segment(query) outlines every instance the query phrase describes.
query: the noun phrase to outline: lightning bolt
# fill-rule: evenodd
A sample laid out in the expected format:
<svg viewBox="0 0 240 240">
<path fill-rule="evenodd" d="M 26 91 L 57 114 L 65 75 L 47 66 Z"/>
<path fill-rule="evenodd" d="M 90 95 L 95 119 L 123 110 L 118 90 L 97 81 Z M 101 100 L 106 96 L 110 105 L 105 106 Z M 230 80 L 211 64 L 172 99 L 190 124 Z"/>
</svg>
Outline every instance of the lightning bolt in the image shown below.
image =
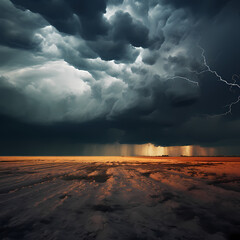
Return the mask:
<svg viewBox="0 0 240 240">
<path fill-rule="evenodd" d="M 236 74 L 235 73 L 232 77 L 233 83 L 235 84 L 237 82 L 236 77 L 239 81 L 240 77 Z M 230 89 L 232 91 L 233 86 L 231 86 Z"/>
<path fill-rule="evenodd" d="M 195 81 L 189 79 L 189 78 L 181 76 L 172 76 L 174 77 L 170 77 L 166 78 L 169 79 L 167 80 L 174 79 L 178 78 L 179 80 L 179 78 L 185 80 L 198 86 L 199 86 L 199 83 Z"/>
<path fill-rule="evenodd" d="M 220 115 L 223 115 L 232 114 L 232 106 L 240 102 L 240 96 L 238 96 L 238 99 L 234 102 L 233 102 L 225 106 L 229 108 L 229 110 L 228 111 Z"/>
<path fill-rule="evenodd" d="M 206 59 L 204 47 L 203 49 L 198 43 L 198 47 L 201 51 L 201 56 L 203 60 L 203 64 L 205 68 L 205 70 L 199 72 L 195 71 L 190 71 L 199 75 L 204 73 L 209 72 L 215 75 L 219 80 L 220 81 L 224 83 L 229 86 L 230 86 L 230 91 L 232 91 L 232 88 L 235 87 L 239 88 L 240 90 L 240 85 L 238 84 L 237 83 L 236 78 L 240 79 L 239 78 L 239 76 L 235 74 L 232 77 L 233 83 L 229 82 L 221 77 L 216 71 L 211 69 L 211 68 L 208 64 Z M 232 109 L 233 105 L 234 105 L 240 102 L 240 96 L 238 96 L 238 98 L 235 102 L 231 102 L 231 103 L 225 106 L 226 107 L 228 107 L 228 111 L 225 112 L 221 114 L 213 115 L 211 117 L 223 116 L 225 115 L 232 114 Z"/>
</svg>

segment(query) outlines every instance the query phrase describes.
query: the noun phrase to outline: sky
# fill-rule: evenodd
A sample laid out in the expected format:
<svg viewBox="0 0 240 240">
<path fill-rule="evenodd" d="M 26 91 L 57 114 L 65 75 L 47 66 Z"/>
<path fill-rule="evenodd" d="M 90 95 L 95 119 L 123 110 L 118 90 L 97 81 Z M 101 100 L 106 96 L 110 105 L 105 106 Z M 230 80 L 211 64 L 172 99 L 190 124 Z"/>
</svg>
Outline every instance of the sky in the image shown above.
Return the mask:
<svg viewBox="0 0 240 240">
<path fill-rule="evenodd" d="M 113 0 L 83 0 L 79 1 L 69 0 L 0 0 L 0 155 L 154 155 L 186 153 L 192 155 L 240 155 L 240 30 L 240 0 L 234 0 Z"/>
</svg>

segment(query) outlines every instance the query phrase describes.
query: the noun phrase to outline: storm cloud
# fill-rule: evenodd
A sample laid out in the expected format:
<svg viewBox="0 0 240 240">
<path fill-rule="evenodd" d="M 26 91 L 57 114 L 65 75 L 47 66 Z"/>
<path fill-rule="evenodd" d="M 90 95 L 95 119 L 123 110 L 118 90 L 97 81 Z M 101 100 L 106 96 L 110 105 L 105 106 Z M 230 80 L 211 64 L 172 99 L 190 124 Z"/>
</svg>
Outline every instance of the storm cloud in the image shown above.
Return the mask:
<svg viewBox="0 0 240 240">
<path fill-rule="evenodd" d="M 2 0 L 0 4 L 1 17 L 0 22 L 0 130 L 1 153 L 10 154 L 12 146 L 22 141 L 28 145 L 53 142 L 66 143 L 121 143 L 138 144 L 151 143 L 164 146 L 199 145 L 205 147 L 238 146 L 240 133 L 239 89 L 240 79 L 240 34 L 237 28 L 240 22 L 239 0 L 204 1 L 152 0 L 146 1 L 132 0 L 66 1 L 68 0 L 49 1 L 43 0 L 35 2 L 30 0 Z M 14 154 L 30 154 L 28 147 Z"/>
</svg>

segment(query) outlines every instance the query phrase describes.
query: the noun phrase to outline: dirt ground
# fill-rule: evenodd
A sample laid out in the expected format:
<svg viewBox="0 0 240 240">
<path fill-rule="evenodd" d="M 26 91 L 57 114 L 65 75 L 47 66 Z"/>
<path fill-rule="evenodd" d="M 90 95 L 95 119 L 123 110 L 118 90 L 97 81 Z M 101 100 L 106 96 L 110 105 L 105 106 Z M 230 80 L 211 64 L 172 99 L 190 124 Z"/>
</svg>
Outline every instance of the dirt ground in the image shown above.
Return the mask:
<svg viewBox="0 0 240 240">
<path fill-rule="evenodd" d="M 219 240 L 228 239 L 232 240 L 240 239 L 240 158 L 192 158 L 184 157 L 180 158 L 142 157 L 0 157 L 0 239 L 50 239 L 122 239 L 164 239 Z"/>
</svg>

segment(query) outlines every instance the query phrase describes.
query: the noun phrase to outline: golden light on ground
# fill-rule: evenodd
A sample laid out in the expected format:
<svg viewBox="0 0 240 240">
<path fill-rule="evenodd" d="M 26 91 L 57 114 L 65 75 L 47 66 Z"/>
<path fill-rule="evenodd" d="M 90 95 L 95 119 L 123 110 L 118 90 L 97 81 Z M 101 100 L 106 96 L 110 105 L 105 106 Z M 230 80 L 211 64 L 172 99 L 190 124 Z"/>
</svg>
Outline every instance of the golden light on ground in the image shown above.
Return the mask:
<svg viewBox="0 0 240 240">
<path fill-rule="evenodd" d="M 239 216 L 240 206 L 237 201 L 240 197 L 240 157 L 175 157 L 83 156 L 30 156 L 6 157 L 0 156 L 0 185 L 1 203 L 0 220 L 1 224 L 0 239 L 14 239 L 19 236 L 23 239 L 52 239 L 61 240 L 64 235 L 73 240 L 84 239 L 159 239 L 160 233 L 163 240 L 174 239 L 194 239 L 198 235 L 200 239 L 238 239 L 230 236 L 239 232 Z M 176 148 L 157 148 L 150 144 L 143 147 L 139 145 L 110 146 L 112 151 L 116 148 L 121 149 L 126 153 L 135 148 L 143 153 L 150 154 L 169 153 L 174 150 L 189 154 L 200 149 L 189 146 Z M 217 233 L 213 234 L 212 229 L 218 229 Z M 157 228 L 162 230 L 157 232 Z"/>
<path fill-rule="evenodd" d="M 117 143 L 113 144 L 86 144 L 80 149 L 83 150 L 80 154 L 75 153 L 75 155 L 94 156 L 161 156 L 165 155 L 172 156 L 213 156 L 217 155 L 215 148 L 210 148 L 197 146 L 193 145 L 183 146 L 169 146 L 171 147 L 156 146 L 150 143 L 144 144 L 122 144 Z M 77 151 L 77 145 L 76 148 Z"/>
<path fill-rule="evenodd" d="M 215 149 L 213 148 L 205 148 L 198 146 L 190 146 L 192 145 L 186 146 L 173 146 L 169 147 L 155 146 L 154 145 L 149 143 L 149 144 L 138 145 L 134 145 L 134 151 L 135 155 L 146 156 L 160 156 L 164 155 L 175 156 L 211 156 L 215 155 Z"/>
</svg>

